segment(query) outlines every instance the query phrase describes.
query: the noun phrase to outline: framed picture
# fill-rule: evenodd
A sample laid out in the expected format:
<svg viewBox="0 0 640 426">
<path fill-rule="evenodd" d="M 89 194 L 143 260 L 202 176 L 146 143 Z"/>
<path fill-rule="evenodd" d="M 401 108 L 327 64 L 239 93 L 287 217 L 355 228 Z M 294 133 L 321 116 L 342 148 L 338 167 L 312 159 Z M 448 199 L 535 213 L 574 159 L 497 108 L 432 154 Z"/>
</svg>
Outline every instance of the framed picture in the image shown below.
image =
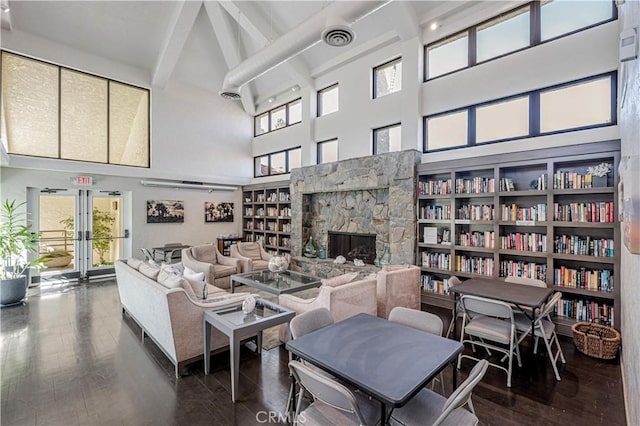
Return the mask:
<svg viewBox="0 0 640 426">
<path fill-rule="evenodd" d="M 147 223 L 184 223 L 184 201 L 168 200 L 147 200 Z"/>
<path fill-rule="evenodd" d="M 233 208 L 234 210 L 234 203 L 222 202 L 214 202 L 208 201 L 204 203 L 205 223 L 216 222 L 234 222 Z"/>
</svg>

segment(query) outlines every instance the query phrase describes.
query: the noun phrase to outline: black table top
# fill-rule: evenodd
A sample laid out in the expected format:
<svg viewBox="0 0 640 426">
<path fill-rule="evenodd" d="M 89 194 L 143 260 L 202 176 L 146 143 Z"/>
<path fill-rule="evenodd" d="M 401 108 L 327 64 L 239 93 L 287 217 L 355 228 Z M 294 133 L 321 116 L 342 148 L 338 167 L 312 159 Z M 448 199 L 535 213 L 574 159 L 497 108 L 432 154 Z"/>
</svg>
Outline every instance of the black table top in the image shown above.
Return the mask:
<svg viewBox="0 0 640 426">
<path fill-rule="evenodd" d="M 488 298 L 527 307 L 535 308 L 541 306 L 553 292 L 552 288 L 530 286 L 521 284 L 510 283 L 494 278 L 474 278 L 456 285 L 450 288 L 451 292 Z"/>
<path fill-rule="evenodd" d="M 287 343 L 286 348 L 294 354 L 318 366 L 382 402 L 393 407 L 403 406 L 408 401 L 462 351 L 463 347 L 459 342 L 437 336 L 366 314 L 359 314 L 313 332 Z"/>
<path fill-rule="evenodd" d="M 191 245 L 176 245 L 174 246 L 165 246 L 155 247 L 151 248 L 151 250 L 160 252 L 164 252 L 164 253 L 173 251 L 174 250 L 180 250 L 191 247 Z"/>
</svg>

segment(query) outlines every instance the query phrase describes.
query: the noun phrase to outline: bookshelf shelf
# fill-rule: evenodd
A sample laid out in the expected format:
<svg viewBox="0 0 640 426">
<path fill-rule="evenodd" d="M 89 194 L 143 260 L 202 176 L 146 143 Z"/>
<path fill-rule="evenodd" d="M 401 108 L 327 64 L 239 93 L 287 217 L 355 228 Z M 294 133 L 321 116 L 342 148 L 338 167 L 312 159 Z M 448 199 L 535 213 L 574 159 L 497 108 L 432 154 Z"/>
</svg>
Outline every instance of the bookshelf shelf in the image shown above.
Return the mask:
<svg viewBox="0 0 640 426">
<path fill-rule="evenodd" d="M 589 148 L 565 147 L 542 149 L 528 152 L 525 159 L 521 153 L 447 161 L 419 165 L 417 179 L 419 188 L 428 188 L 434 195 L 421 194 L 417 199 L 417 212 L 429 212 L 434 217 L 427 219 L 419 216 L 417 223 L 416 263 L 422 268 L 423 303 L 443 306 L 443 296 L 431 293 L 454 275 L 461 279 L 487 276 L 503 278 L 509 275 L 527 276 L 542 279 L 551 288 L 564 293 L 559 307 L 575 317 L 557 316 L 562 334 L 572 335 L 570 327 L 576 320 L 590 320 L 593 316 L 611 318 L 614 326 L 619 329 L 620 246 L 621 239 L 617 214 L 617 171 L 620 155 L 619 141 L 593 143 Z M 612 164 L 606 187 L 594 187 L 587 168 L 604 162 Z M 431 262 L 444 258 L 448 260 L 450 269 L 423 267 L 423 255 Z M 613 289 L 609 292 L 581 288 L 583 282 L 593 282 L 598 279 L 597 289 Z M 555 285 L 572 281 L 581 283 L 575 287 Z M 437 244 L 432 244 L 434 227 L 437 231 Z M 453 245 L 439 244 L 445 236 Z M 485 271 L 487 275 L 469 272 Z M 428 233 L 429 243 L 424 242 Z"/>
<path fill-rule="evenodd" d="M 288 244 L 290 240 L 291 221 L 290 196 L 289 181 L 285 182 L 277 182 L 266 184 L 247 186 L 243 187 L 243 224 L 242 228 L 245 241 L 260 241 L 267 251 L 273 254 L 282 254 L 291 252 Z M 249 210 L 253 214 L 246 214 Z"/>
</svg>

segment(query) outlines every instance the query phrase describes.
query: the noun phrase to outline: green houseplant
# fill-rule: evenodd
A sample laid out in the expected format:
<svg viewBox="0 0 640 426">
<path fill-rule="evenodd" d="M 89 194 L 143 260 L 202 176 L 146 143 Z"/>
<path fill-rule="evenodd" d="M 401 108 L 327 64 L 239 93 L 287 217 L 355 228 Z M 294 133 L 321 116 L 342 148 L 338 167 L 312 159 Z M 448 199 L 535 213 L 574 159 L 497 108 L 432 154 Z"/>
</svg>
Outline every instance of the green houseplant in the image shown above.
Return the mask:
<svg viewBox="0 0 640 426">
<path fill-rule="evenodd" d="M 18 203 L 14 201 L 4 200 L 0 206 L 1 221 L 0 226 L 0 305 L 4 306 L 20 303 L 25 297 L 28 284 L 28 272 L 30 268 L 40 266 L 47 258 L 40 258 L 30 262 L 27 258 L 28 253 L 38 253 L 38 241 L 39 235 L 31 230 L 31 225 L 27 223 L 27 213 L 19 210 L 27 203 Z"/>
</svg>

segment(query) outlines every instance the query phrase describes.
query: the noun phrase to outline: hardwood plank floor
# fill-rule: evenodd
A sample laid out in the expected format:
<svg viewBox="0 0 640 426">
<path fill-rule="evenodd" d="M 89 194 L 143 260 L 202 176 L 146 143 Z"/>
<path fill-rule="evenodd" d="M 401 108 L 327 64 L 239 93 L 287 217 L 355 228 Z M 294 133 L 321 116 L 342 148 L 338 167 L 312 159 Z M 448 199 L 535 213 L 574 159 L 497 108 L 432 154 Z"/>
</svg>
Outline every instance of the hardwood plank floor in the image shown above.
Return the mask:
<svg viewBox="0 0 640 426">
<path fill-rule="evenodd" d="M 127 316 L 122 314 L 115 281 L 31 289 L 27 305 L 2 309 L 0 313 L 1 327 L 1 414 L 1 425 L 200 425 L 253 425 L 283 422 L 289 383 L 287 368 L 288 355 L 282 346 L 257 355 L 247 349 L 242 354 L 238 404 L 231 403 L 228 352 L 212 357 L 212 375 L 204 376 L 201 362 L 191 365 L 189 375 L 175 380 L 173 366 L 149 338 L 141 340 L 140 328 Z M 619 362 L 598 361 L 576 352 L 571 339 L 562 338 L 561 343 L 568 362 L 561 372 L 562 382 L 556 382 L 549 362 L 543 355 L 537 356 L 535 370 L 530 365 L 514 371 L 513 388 L 507 390 L 505 373 L 491 367 L 474 392 L 473 401 L 479 418 L 484 425 L 543 425 L 590 424 L 623 425 L 625 421 Z M 448 394 L 451 390 L 451 367 L 444 373 Z M 461 381 L 473 363 L 466 360 L 459 374 Z M 437 311 L 445 318 L 449 312 Z"/>
</svg>

